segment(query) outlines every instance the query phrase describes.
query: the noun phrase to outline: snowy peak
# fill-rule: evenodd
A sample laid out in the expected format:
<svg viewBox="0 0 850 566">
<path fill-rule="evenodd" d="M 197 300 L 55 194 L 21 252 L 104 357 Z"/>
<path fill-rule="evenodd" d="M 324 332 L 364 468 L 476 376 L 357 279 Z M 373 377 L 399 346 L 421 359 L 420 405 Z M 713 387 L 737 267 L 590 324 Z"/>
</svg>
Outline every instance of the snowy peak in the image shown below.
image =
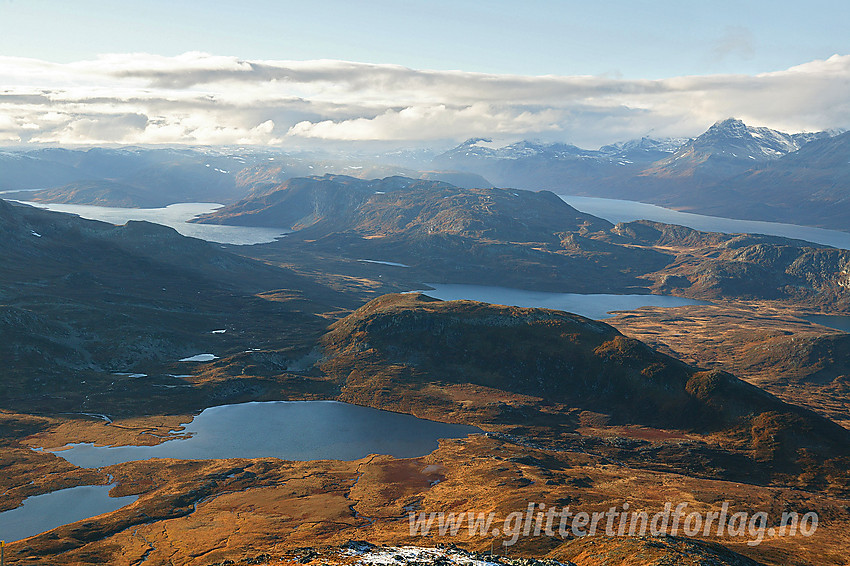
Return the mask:
<svg viewBox="0 0 850 566">
<path fill-rule="evenodd" d="M 684 144 L 692 140 L 685 138 L 671 138 L 655 139 L 643 136 L 643 138 L 607 145 L 595 150 L 584 149 L 568 143 L 547 143 L 524 140 L 507 145 L 500 145 L 487 138 L 471 138 L 454 148 L 435 158 L 434 162 L 443 165 L 473 160 L 516 161 L 531 159 L 537 160 L 570 161 L 580 160 L 605 164 L 618 164 L 625 159 L 627 163 L 637 162 L 648 163 L 656 161 L 673 153 Z"/>
<path fill-rule="evenodd" d="M 682 146 L 672 155 L 656 162 L 648 169 L 642 172 L 640 176 L 652 176 L 664 178 L 685 177 L 697 180 L 702 184 L 719 182 L 722 178 L 728 178 L 754 168 L 760 168 L 783 157 L 797 152 L 800 148 L 814 140 L 831 137 L 828 132 L 793 134 L 789 134 L 768 128 L 748 126 L 741 120 L 730 118 L 715 123 L 706 132 Z"/>
<path fill-rule="evenodd" d="M 733 118 L 730 118 L 715 122 L 704 135 L 721 135 L 731 137 L 746 137 L 749 133 L 749 128 L 743 121 Z"/>
<path fill-rule="evenodd" d="M 757 161 L 765 161 L 778 158 L 798 150 L 802 145 L 808 141 L 805 136 L 796 136 L 768 128 L 747 126 L 742 120 L 730 118 L 713 124 L 707 131 L 692 142 L 690 147 L 686 146 L 681 149 L 685 151 L 692 149 L 699 153 L 704 153 L 734 159 L 747 159 Z"/>
<path fill-rule="evenodd" d="M 499 143 L 486 138 L 471 138 L 454 148 L 437 157 L 435 161 L 449 160 L 476 159 L 516 160 L 537 157 L 550 157 L 555 158 L 572 157 L 595 154 L 596 152 L 581 149 L 574 145 L 561 143 L 542 143 L 524 140 L 507 145 L 500 146 Z"/>
<path fill-rule="evenodd" d="M 619 142 L 601 147 L 599 152 L 615 154 L 613 153 L 632 151 L 659 151 L 669 153 L 673 153 L 684 144 L 690 141 L 690 138 L 667 138 L 657 139 L 646 137 L 623 142 Z"/>
<path fill-rule="evenodd" d="M 657 139 L 646 137 L 638 139 L 607 145 L 600 148 L 599 153 L 609 158 L 614 159 L 626 160 L 630 163 L 650 163 L 664 158 L 672 154 L 685 144 L 692 141 L 688 138 L 667 138 Z"/>
<path fill-rule="evenodd" d="M 655 139 L 645 138 L 605 146 L 597 150 L 584 149 L 568 143 L 557 143 L 522 140 L 508 145 L 494 143 L 491 139 L 473 138 L 434 158 L 431 165 L 435 169 L 467 172 L 481 175 L 498 186 L 507 186 L 537 190 L 541 189 L 562 188 L 565 182 L 573 192 L 580 186 L 590 188 L 596 186 L 600 179 L 621 176 L 629 171 L 638 170 L 669 156 L 686 140 L 676 139 Z"/>
</svg>

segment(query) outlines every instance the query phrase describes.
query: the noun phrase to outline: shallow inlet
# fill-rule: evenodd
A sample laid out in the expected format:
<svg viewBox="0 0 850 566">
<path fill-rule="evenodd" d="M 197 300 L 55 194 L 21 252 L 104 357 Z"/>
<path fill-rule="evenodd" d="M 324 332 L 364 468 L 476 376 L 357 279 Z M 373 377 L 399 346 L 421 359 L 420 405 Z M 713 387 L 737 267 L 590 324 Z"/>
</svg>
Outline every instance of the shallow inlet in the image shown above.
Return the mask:
<svg viewBox="0 0 850 566">
<path fill-rule="evenodd" d="M 801 317 L 810 322 L 845 332 L 850 333 L 850 315 L 808 315 Z"/>
</svg>

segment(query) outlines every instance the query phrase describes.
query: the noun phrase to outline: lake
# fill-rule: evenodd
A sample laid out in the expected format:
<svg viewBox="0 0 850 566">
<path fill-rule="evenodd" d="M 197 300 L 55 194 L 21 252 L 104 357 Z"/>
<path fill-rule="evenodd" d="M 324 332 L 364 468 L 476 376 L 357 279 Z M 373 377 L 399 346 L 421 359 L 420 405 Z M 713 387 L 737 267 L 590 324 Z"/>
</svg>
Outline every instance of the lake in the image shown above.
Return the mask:
<svg viewBox="0 0 850 566">
<path fill-rule="evenodd" d="M 586 294 L 541 292 L 501 287 L 457 284 L 440 284 L 428 283 L 434 290 L 416 291 L 441 300 L 471 300 L 511 306 L 545 308 L 566 311 L 597 320 L 610 317 L 609 311 L 636 309 L 645 306 L 668 307 L 702 304 L 710 304 L 706 302 L 671 296 L 626 294 L 627 295 L 607 294 Z"/>
<path fill-rule="evenodd" d="M 643 219 L 686 226 L 697 230 L 730 233 L 755 233 L 793 238 L 850 250 L 850 232 L 846 232 L 773 222 L 731 219 L 676 211 L 658 206 L 634 201 L 565 195 L 558 195 L 561 199 L 579 210 L 616 223 Z M 195 224 L 185 222 L 198 215 L 214 211 L 224 205 L 213 203 L 181 203 L 162 208 L 142 209 L 65 204 L 41 203 L 20 201 L 30 205 L 55 211 L 76 214 L 84 218 L 103 221 L 121 225 L 130 220 L 145 220 L 169 226 L 184 235 L 218 243 L 247 245 L 271 242 L 285 235 L 289 231 L 272 228 Z"/>
<path fill-rule="evenodd" d="M 12 510 L 0 513 L 0 540 L 11 542 L 27 538 L 51 530 L 60 526 L 91 518 L 103 514 L 111 512 L 134 502 L 138 496 L 109 497 L 108 493 L 114 486 L 84 486 L 65 489 L 25 499 L 22 506 Z"/>
<path fill-rule="evenodd" d="M 201 214 L 210 213 L 224 205 L 213 203 L 182 203 L 170 205 L 166 207 L 149 209 L 135 208 L 106 207 L 86 205 L 43 203 L 18 201 L 36 207 L 58 212 L 75 214 L 83 218 L 102 221 L 118 225 L 122 225 L 131 220 L 141 220 L 168 226 L 185 236 L 201 239 L 216 243 L 240 245 L 249 245 L 272 242 L 289 232 L 276 228 L 246 227 L 188 223 L 187 221 Z"/>
<path fill-rule="evenodd" d="M 845 332 L 850 333 L 850 316 L 846 315 L 808 315 L 800 317 L 810 322 Z"/>
<path fill-rule="evenodd" d="M 850 250 L 850 232 L 846 232 L 774 222 L 733 219 L 681 212 L 649 204 L 625 200 L 563 195 L 558 195 L 563 201 L 581 211 L 607 220 L 614 223 L 629 222 L 642 219 L 685 226 L 698 230 L 728 233 L 751 233 L 787 237 Z"/>
<path fill-rule="evenodd" d="M 91 444 L 75 444 L 54 453 L 79 467 L 92 468 L 152 458 L 208 459 L 272 457 L 300 461 L 324 459 L 353 460 L 373 454 L 383 454 L 404 458 L 426 455 L 436 449 L 440 438 L 462 438 L 482 430 L 472 426 L 441 423 L 417 418 L 413 416 L 333 401 L 302 401 L 294 402 L 276 401 L 272 402 L 253 402 L 207 408 L 186 425 L 177 438 L 155 446 L 96 447 Z"/>
</svg>

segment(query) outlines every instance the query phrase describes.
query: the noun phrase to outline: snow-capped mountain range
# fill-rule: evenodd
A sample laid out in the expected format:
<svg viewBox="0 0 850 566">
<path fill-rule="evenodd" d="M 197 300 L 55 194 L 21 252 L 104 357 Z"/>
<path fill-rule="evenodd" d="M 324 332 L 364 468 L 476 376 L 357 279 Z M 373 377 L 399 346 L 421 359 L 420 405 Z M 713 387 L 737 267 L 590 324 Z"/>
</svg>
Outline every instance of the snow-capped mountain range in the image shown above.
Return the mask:
<svg viewBox="0 0 850 566">
<path fill-rule="evenodd" d="M 664 138 L 656 139 L 648 137 L 606 145 L 596 150 L 584 149 L 571 144 L 521 141 L 501 146 L 486 138 L 472 138 L 435 158 L 434 163 L 463 163 L 470 160 L 491 159 L 502 160 L 545 159 L 594 159 L 605 162 L 629 159 L 644 162 L 653 162 L 670 156 L 677 158 L 692 152 L 763 161 L 777 158 L 798 150 L 808 142 L 833 136 L 841 132 L 825 132 L 789 134 L 768 128 L 748 126 L 740 120 L 730 118 L 714 124 L 703 134 L 696 138 Z"/>
<path fill-rule="evenodd" d="M 557 193 L 634 200 L 728 217 L 778 221 L 847 229 L 846 218 L 850 217 L 850 133 L 835 131 L 790 134 L 764 127 L 752 127 L 737 119 L 731 118 L 716 123 L 700 136 L 692 139 L 660 139 L 644 138 L 588 150 L 561 143 L 519 142 L 502 146 L 483 139 L 470 140 L 436 157 L 432 166 L 479 174 L 496 185 L 536 190 L 547 189 Z"/>
</svg>

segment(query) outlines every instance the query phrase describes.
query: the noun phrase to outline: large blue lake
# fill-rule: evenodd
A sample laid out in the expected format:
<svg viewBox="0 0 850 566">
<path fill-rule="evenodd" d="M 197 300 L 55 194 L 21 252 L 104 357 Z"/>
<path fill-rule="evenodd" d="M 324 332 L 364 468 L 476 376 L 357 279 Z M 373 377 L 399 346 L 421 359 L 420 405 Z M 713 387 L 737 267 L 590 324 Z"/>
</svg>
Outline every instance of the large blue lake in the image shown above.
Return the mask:
<svg viewBox="0 0 850 566">
<path fill-rule="evenodd" d="M 437 448 L 439 439 L 460 438 L 483 431 L 473 426 L 441 423 L 412 416 L 332 401 L 279 402 L 253 402 L 208 408 L 199 414 L 170 440 L 156 446 L 97 447 L 90 444 L 75 444 L 54 453 L 80 467 L 93 468 L 150 458 L 211 459 L 274 457 L 289 460 L 314 460 L 323 459 L 354 460 L 373 454 L 384 454 L 402 458 L 426 455 Z M 114 498 L 107 496 L 111 486 L 83 486 L 27 498 L 21 507 L 0 514 L 0 539 L 10 542 L 33 536 L 57 527 L 113 511 L 135 501 L 136 497 Z"/>
<path fill-rule="evenodd" d="M 384 454 L 402 458 L 422 456 L 436 449 L 440 438 L 462 438 L 472 433 L 481 432 L 477 427 L 436 422 L 401 414 L 333 401 L 310 401 L 292 402 L 276 401 L 272 402 L 253 402 L 207 408 L 186 425 L 177 438 L 155 446 L 98 447 L 90 444 L 76 444 L 55 453 L 75 465 L 87 468 L 101 467 L 125 462 L 155 458 L 201 459 L 248 458 L 273 457 L 288 460 L 317 460 L 322 459 L 355 460 L 371 454 Z"/>
</svg>

